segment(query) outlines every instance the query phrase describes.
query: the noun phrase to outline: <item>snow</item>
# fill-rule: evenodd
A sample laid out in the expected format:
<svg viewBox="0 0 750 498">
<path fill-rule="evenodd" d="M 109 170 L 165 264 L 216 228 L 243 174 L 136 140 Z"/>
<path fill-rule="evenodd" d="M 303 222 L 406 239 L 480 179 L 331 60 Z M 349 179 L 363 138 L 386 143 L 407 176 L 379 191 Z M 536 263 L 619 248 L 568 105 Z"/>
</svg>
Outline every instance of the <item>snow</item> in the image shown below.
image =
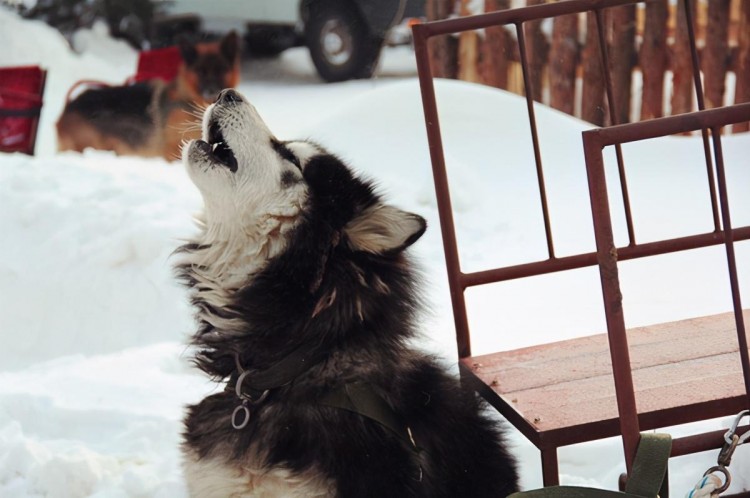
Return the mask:
<svg viewBox="0 0 750 498">
<path fill-rule="evenodd" d="M 0 65 L 40 63 L 50 70 L 36 157 L 0 153 L 0 234 L 0 339 L 0 497 L 186 497 L 179 461 L 182 408 L 218 388 L 188 365 L 185 343 L 193 324 L 185 293 L 172 278 L 170 253 L 195 231 L 191 218 L 200 208 L 200 197 L 179 164 L 156 159 L 124 158 L 100 151 L 56 154 L 54 124 L 69 85 L 80 78 L 122 82 L 134 71 L 136 54 L 97 29 L 78 35 L 80 55 L 70 51 L 61 36 L 41 23 L 23 21 L 0 9 Z M 425 216 L 431 228 L 413 250 L 424 271 L 429 309 L 425 314 L 419 346 L 455 361 L 453 327 L 420 96 L 410 48 L 388 48 L 376 79 L 325 85 L 316 78 L 305 50 L 293 49 L 274 61 L 246 61 L 241 91 L 252 100 L 280 138 L 313 138 L 377 180 L 395 204 Z M 508 93 L 459 82 L 436 82 L 463 267 L 469 271 L 545 257 L 545 250 L 524 101 Z M 475 353 L 506 349 L 604 331 L 597 270 L 591 269 L 472 289 L 468 294 Z M 624 147 L 639 241 L 711 229 L 700 138 L 673 137 Z M 722 249 L 714 248 L 622 265 L 627 325 L 638 325 L 729 310 Z M 541 106 L 537 108 L 557 252 L 561 255 L 594 249 L 580 134 L 589 125 Z M 613 489 L 623 466 L 620 441 L 611 439 L 559 449 L 562 482 Z M 735 225 L 750 223 L 750 134 L 723 137 Z M 672 459 L 670 474 L 673 492 L 686 492 L 715 461 L 716 452 Z M 530 488 L 541 486 L 538 452 L 520 434 L 512 433 L 512 444 L 521 461 L 522 486 Z M 732 463 L 733 491 L 750 488 L 750 451 L 740 446 Z M 750 293 L 750 249 L 746 243 L 736 246 L 744 294 Z M 730 418 L 671 429 L 675 436 L 706 429 L 727 428 Z M 621 206 L 614 202 L 617 239 L 625 241 Z"/>
</svg>

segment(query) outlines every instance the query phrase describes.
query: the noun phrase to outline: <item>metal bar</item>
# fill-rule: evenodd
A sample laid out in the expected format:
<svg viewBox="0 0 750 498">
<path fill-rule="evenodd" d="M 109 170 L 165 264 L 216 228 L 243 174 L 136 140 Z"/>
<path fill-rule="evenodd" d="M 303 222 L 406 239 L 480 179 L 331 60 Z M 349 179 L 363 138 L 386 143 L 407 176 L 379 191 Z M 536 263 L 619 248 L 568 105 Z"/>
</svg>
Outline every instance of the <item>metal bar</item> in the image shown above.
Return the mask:
<svg viewBox="0 0 750 498">
<path fill-rule="evenodd" d="M 695 92 L 699 111 L 705 109 L 705 102 L 700 71 L 699 55 L 697 49 L 692 10 L 689 0 L 684 0 L 685 12 L 686 21 L 691 52 L 691 59 Z M 707 177 L 711 201 L 713 218 L 715 230 L 720 230 L 719 210 L 716 191 L 716 187 L 711 156 L 707 129 L 702 127 L 701 131 L 707 172 Z"/>
<path fill-rule="evenodd" d="M 557 448 L 551 448 L 549 449 L 541 449 L 543 485 L 546 487 L 559 485 L 559 473 Z"/>
<path fill-rule="evenodd" d="M 542 164 L 533 100 L 533 89 L 531 83 L 526 52 L 525 33 L 521 24 L 516 24 L 516 28 L 525 90 L 525 94 L 534 154 L 538 185 L 544 222 L 548 253 L 549 258 L 555 258 L 554 250 L 548 206 Z"/>
<path fill-rule="evenodd" d="M 617 143 L 625 143 L 693 131 L 704 128 L 709 128 L 750 121 L 750 102 L 723 107 L 666 117 L 645 121 L 589 130 L 582 132 L 585 141 L 587 135 L 598 135 L 597 141 L 604 146 L 613 145 Z"/>
<path fill-rule="evenodd" d="M 675 457 L 712 450 L 720 448 L 724 445 L 724 435 L 727 430 L 719 430 L 710 432 L 673 439 L 672 443 L 671 456 Z M 737 427 L 736 434 L 740 436 L 750 430 L 750 425 Z"/>
<path fill-rule="evenodd" d="M 583 134 L 584 151 L 597 250 L 597 255 L 604 302 L 608 337 L 619 417 L 620 428 L 622 436 L 627 472 L 631 472 L 632 466 L 640 436 L 640 432 L 624 318 L 617 266 L 617 252 L 614 241 L 604 168 L 603 147 L 597 134 Z"/>
<path fill-rule="evenodd" d="M 553 260 L 544 260 L 507 267 L 462 274 L 461 279 L 461 284 L 464 288 L 498 282 L 576 269 L 597 265 L 596 252 L 557 258 Z M 622 261 L 644 257 L 666 254 L 679 251 L 690 250 L 717 245 L 725 243 L 724 232 L 711 232 L 617 248 L 618 260 Z M 733 228 L 733 241 L 750 240 L 750 226 L 745 227 Z"/>
<path fill-rule="evenodd" d="M 597 265 L 596 254 L 592 252 L 583 254 L 522 264 L 513 266 L 463 274 L 462 279 L 462 283 L 465 287 L 469 287 L 545 274 L 592 266 Z"/>
<path fill-rule="evenodd" d="M 424 24 L 425 30 L 425 36 L 429 37 L 487 28 L 491 26 L 507 24 L 518 24 L 533 20 L 583 12 L 591 10 L 641 3 L 646 0 L 568 0 L 564 1 L 543 4 L 522 8 L 505 10 L 444 20 L 434 21 Z"/>
<path fill-rule="evenodd" d="M 615 107 L 614 93 L 612 79 L 610 72 L 610 67 L 608 51 L 606 39 L 604 31 L 604 23 L 602 11 L 597 9 L 595 13 L 600 50 L 602 69 L 605 79 L 605 84 L 611 124 L 615 125 L 619 124 Z M 631 208 L 630 203 L 623 157 L 621 145 L 616 143 L 615 148 L 618 167 L 618 172 L 628 235 L 630 245 L 635 244 L 635 238 Z"/>
<path fill-rule="evenodd" d="M 469 330 L 465 299 L 461 282 L 461 271 L 447 175 L 434 86 L 429 59 L 429 50 L 423 24 L 413 28 L 414 43 L 430 153 L 443 243 L 456 332 L 458 352 L 460 358 L 471 356 Z"/>
<path fill-rule="evenodd" d="M 727 229 L 724 234 L 728 268 L 739 348 L 748 407 L 750 407 L 750 361 L 741 300 L 741 292 L 738 279 L 736 260 L 729 203 L 720 133 L 717 128 L 712 128 L 711 133 L 714 147 L 722 220 L 723 226 Z"/>
</svg>

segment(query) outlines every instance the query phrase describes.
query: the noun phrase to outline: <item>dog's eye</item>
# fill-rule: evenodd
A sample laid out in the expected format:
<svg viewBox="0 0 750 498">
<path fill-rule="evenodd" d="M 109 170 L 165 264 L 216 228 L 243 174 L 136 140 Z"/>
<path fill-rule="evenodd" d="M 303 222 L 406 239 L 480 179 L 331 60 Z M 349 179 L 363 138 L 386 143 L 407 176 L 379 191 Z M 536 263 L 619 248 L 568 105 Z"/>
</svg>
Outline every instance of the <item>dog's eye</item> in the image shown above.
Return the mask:
<svg viewBox="0 0 750 498">
<path fill-rule="evenodd" d="M 299 159 L 288 149 L 284 143 L 272 139 L 272 145 L 277 153 L 285 160 L 289 161 L 297 167 L 301 172 L 301 165 Z"/>
</svg>

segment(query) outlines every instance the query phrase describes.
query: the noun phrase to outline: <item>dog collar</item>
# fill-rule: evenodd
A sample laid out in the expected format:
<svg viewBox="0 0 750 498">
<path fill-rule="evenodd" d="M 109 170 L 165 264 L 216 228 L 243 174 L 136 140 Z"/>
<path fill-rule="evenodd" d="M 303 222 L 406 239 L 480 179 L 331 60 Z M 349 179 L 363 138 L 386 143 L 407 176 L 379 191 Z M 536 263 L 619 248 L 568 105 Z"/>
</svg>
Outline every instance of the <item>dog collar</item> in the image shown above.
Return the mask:
<svg viewBox="0 0 750 498">
<path fill-rule="evenodd" d="M 327 356 L 323 353 L 306 352 L 297 349 L 271 368 L 250 375 L 252 371 L 243 369 L 239 359 L 239 355 L 235 354 L 237 373 L 232 375 L 225 390 L 234 392 L 240 402 L 232 414 L 231 421 L 233 428 L 240 430 L 247 426 L 250 420 L 251 412 L 250 407 L 264 402 L 272 390 L 292 383 L 297 377 Z M 326 394 L 319 400 L 320 404 L 353 412 L 380 424 L 406 443 L 417 454 L 421 452 L 415 441 L 410 427 L 402 422 L 386 400 L 375 391 L 371 384 L 363 382 L 353 382 L 342 386 Z"/>
<path fill-rule="evenodd" d="M 236 429 L 243 429 L 250 421 L 250 407 L 262 403 L 269 395 L 272 390 L 290 384 L 300 375 L 325 358 L 326 353 L 305 351 L 297 349 L 270 368 L 255 372 L 242 368 L 238 353 L 234 354 L 236 366 L 236 372 L 231 375 L 225 390 L 230 392 L 234 392 L 240 402 L 233 412 L 231 419 L 232 426 Z"/>
</svg>

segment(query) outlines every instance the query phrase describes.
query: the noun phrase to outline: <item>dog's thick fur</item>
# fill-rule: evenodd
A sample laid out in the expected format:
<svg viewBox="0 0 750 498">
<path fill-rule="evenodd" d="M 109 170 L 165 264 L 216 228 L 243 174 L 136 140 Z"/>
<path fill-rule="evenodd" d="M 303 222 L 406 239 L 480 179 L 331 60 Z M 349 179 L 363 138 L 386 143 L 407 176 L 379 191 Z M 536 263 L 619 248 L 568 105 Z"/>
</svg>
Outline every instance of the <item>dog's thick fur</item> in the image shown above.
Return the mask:
<svg viewBox="0 0 750 498">
<path fill-rule="evenodd" d="M 176 79 L 169 83 L 156 79 L 136 84 L 88 89 L 67 104 L 57 123 L 58 149 L 80 151 L 89 148 L 114 151 L 119 155 L 134 155 L 148 157 L 162 157 L 168 160 L 179 159 L 182 141 L 200 138 L 200 120 L 196 113 L 214 101 L 222 89 L 236 86 L 239 81 L 239 45 L 237 33 L 231 32 L 219 42 L 194 44 L 181 43 L 180 48 L 182 60 Z"/>
<path fill-rule="evenodd" d="M 368 497 L 503 497 L 517 489 L 517 473 L 497 424 L 484 414 L 477 396 L 465 390 L 430 357 L 409 347 L 419 303 L 413 269 L 404 251 L 426 230 L 424 219 L 386 204 L 369 181 L 359 178 L 340 160 L 312 142 L 278 142 L 251 105 L 234 90 L 227 90 L 205 111 L 202 140 L 191 141 L 182 151 L 187 170 L 205 200 L 200 237 L 178 249 L 177 273 L 190 289 L 199 327 L 193 338 L 196 365 L 216 380 L 229 380 L 227 389 L 187 408 L 183 445 L 185 475 L 191 495 L 201 497 Z M 252 406 L 248 426 L 233 429 L 233 411 L 242 404 L 235 391 L 239 368 L 251 379 L 265 374 L 301 349 L 315 359 L 288 383 L 269 389 L 266 399 Z M 415 444 L 361 413 L 327 405 L 322 399 L 346 386 L 366 384 L 387 405 Z"/>
</svg>

